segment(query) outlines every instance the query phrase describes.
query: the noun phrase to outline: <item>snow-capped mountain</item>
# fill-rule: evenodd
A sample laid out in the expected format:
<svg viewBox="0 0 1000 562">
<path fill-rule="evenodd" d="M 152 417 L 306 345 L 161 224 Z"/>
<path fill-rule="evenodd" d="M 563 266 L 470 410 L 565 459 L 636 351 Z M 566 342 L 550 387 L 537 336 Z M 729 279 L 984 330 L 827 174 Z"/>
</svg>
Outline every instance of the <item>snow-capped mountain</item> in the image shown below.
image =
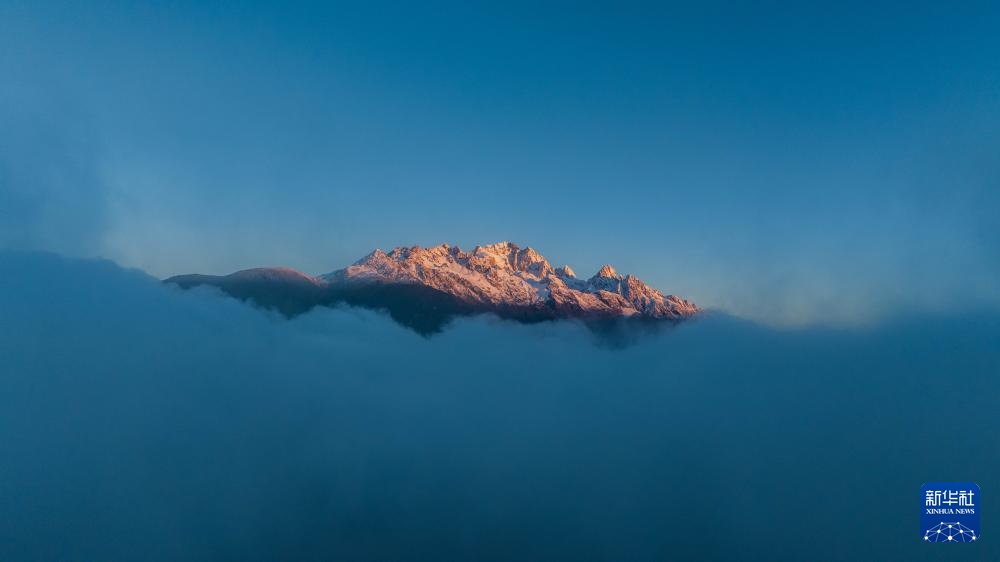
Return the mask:
<svg viewBox="0 0 1000 562">
<path fill-rule="evenodd" d="M 393 249 L 389 254 L 377 249 L 349 267 L 321 276 L 320 281 L 333 284 L 356 283 L 411 283 L 424 285 L 451 295 L 465 302 L 487 308 L 499 306 L 550 309 L 560 316 L 602 315 L 623 316 L 641 315 L 656 318 L 680 319 L 698 313 L 698 308 L 687 300 L 671 295 L 665 296 L 632 275 L 621 276 L 609 265 L 604 265 L 590 280 L 578 279 L 569 266 L 555 268 L 540 254 L 530 247 L 522 248 L 508 241 L 474 248 L 470 253 L 446 244 L 426 248 L 417 246 Z"/>
<path fill-rule="evenodd" d="M 287 268 L 256 268 L 224 276 L 184 275 L 166 280 L 186 288 L 198 285 L 216 286 L 230 295 L 294 315 L 322 305 L 346 304 L 387 310 L 396 320 L 422 332 L 435 332 L 454 316 L 490 312 L 506 318 L 528 321 L 568 318 L 591 320 L 622 318 L 640 318 L 678 321 L 699 313 L 699 308 L 687 300 L 671 295 L 664 295 L 631 275 L 620 276 L 610 265 L 605 265 L 590 279 L 579 279 L 569 266 L 554 267 L 536 250 L 507 242 L 476 247 L 468 252 L 446 244 L 425 248 L 417 246 L 396 248 L 387 253 L 377 249 L 348 267 L 315 278 Z"/>
</svg>

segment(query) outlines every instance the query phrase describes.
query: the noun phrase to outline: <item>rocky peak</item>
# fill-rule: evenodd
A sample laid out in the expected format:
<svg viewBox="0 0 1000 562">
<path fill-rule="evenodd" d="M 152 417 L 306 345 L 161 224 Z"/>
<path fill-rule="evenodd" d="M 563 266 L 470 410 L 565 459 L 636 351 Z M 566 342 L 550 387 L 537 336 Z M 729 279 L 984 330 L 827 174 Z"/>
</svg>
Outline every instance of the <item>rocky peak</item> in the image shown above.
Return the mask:
<svg viewBox="0 0 1000 562">
<path fill-rule="evenodd" d="M 427 248 L 424 251 L 429 255 L 433 257 L 442 257 L 450 255 L 454 253 L 453 250 L 456 250 L 458 248 L 453 248 L 445 243 L 439 245 Z"/>
<path fill-rule="evenodd" d="M 575 278 L 576 276 L 574 271 L 569 265 L 565 265 L 560 267 L 555 270 L 556 275 L 560 277 L 571 278 Z"/>
<path fill-rule="evenodd" d="M 465 256 L 466 263 L 470 268 L 480 272 L 485 272 L 494 269 L 526 273 L 538 278 L 542 278 L 553 273 L 554 270 L 548 261 L 542 255 L 532 248 L 528 247 L 522 249 L 516 244 L 508 242 L 501 242 L 484 246 L 476 246 L 471 253 Z"/>
<path fill-rule="evenodd" d="M 372 250 L 373 251 L 356 261 L 353 265 L 361 265 L 374 263 L 387 260 L 388 258 L 387 254 L 383 250 L 379 249 Z"/>
<path fill-rule="evenodd" d="M 540 254 L 532 248 L 528 247 L 515 253 L 513 259 L 513 266 L 515 271 L 520 271 L 528 273 L 540 278 L 554 273 L 554 270 L 548 261 Z"/>
<path fill-rule="evenodd" d="M 604 264 L 596 274 L 594 278 L 600 278 L 621 279 L 621 277 L 616 271 L 610 264 Z"/>
<path fill-rule="evenodd" d="M 611 292 L 612 293 L 620 293 L 622 290 L 622 278 L 611 265 L 606 264 L 586 283 L 594 290 Z"/>
</svg>

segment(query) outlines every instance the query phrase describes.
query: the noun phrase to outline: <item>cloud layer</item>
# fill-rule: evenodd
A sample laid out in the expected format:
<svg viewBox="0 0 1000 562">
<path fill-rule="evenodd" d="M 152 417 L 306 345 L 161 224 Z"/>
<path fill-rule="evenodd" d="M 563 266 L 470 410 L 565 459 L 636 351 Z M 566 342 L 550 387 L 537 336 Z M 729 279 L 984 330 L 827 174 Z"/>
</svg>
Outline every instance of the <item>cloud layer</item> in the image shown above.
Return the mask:
<svg viewBox="0 0 1000 562">
<path fill-rule="evenodd" d="M 916 559 L 932 556 L 918 538 L 919 486 L 929 480 L 974 480 L 986 491 L 998 488 L 1000 453 L 989 442 L 997 411 L 1000 321 L 995 315 L 908 317 L 864 330 L 771 330 L 719 316 L 704 319 L 617 350 L 595 344 L 589 332 L 573 324 L 517 325 L 484 318 L 462 322 L 427 340 L 372 312 L 320 309 L 290 322 L 207 291 L 182 292 L 108 262 L 70 260 L 42 254 L 0 253 L 0 443 L 0 560 L 540 559 Z M 996 542 L 982 541 L 977 554 L 998 556 Z M 986 502 L 982 521 L 997 521 L 997 508 Z"/>
</svg>

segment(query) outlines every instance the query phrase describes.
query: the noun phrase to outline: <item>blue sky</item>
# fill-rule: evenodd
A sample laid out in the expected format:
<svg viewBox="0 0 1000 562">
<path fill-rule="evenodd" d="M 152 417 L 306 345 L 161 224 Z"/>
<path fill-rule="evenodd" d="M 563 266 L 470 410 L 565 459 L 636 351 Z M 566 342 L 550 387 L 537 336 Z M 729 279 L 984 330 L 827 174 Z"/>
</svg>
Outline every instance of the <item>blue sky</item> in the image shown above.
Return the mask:
<svg viewBox="0 0 1000 562">
<path fill-rule="evenodd" d="M 576 3 L 352 3 L 348 4 L 166 3 L 156 6 L 11 1 L 0 6 L 0 246 L 104 256 L 159 276 L 188 272 L 222 273 L 257 265 L 289 265 L 316 274 L 340 267 L 377 247 L 447 242 L 465 247 L 507 239 L 531 246 L 589 276 L 606 260 L 664 290 L 744 316 L 775 323 L 863 322 L 902 308 L 994 306 L 1000 301 L 1000 237 L 996 217 L 1000 204 L 1000 10 L 996 3 L 807 3 L 590 4 Z"/>
</svg>

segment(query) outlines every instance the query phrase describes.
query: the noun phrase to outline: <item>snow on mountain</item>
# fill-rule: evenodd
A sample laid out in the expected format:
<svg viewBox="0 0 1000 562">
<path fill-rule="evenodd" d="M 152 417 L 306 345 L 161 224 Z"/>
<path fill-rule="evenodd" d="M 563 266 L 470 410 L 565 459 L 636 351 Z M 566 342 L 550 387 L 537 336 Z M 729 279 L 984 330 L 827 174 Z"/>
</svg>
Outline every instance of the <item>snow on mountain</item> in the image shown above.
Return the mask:
<svg viewBox="0 0 1000 562">
<path fill-rule="evenodd" d="M 603 319 L 627 317 L 677 321 L 698 313 L 698 307 L 683 298 L 663 294 L 630 275 L 621 276 L 608 264 L 589 279 L 578 278 L 569 266 L 554 267 L 537 251 L 506 242 L 474 247 L 469 253 L 447 244 L 426 248 L 417 246 L 396 248 L 387 253 L 377 249 L 348 267 L 315 278 L 288 268 L 255 268 L 221 276 L 192 274 L 175 276 L 165 281 L 185 289 L 200 286 L 214 286 L 229 295 L 292 316 L 304 313 L 318 306 L 339 306 L 344 304 L 387 311 L 394 320 L 423 334 L 437 333 L 454 317 L 489 312 L 504 318 L 527 322 L 564 318 Z"/>
<path fill-rule="evenodd" d="M 664 295 L 632 275 L 620 276 L 611 265 L 605 265 L 589 280 L 578 279 L 569 265 L 555 268 L 532 247 L 522 248 L 510 241 L 475 247 L 470 253 L 446 244 L 426 248 L 417 246 L 396 248 L 387 253 L 378 249 L 346 268 L 319 276 L 318 280 L 332 285 L 381 283 L 386 284 L 418 284 L 449 294 L 464 302 L 486 309 L 498 307 L 550 310 L 557 316 L 639 316 L 670 319 L 681 319 L 695 314 L 700 310 L 693 303 L 672 295 Z"/>
</svg>

